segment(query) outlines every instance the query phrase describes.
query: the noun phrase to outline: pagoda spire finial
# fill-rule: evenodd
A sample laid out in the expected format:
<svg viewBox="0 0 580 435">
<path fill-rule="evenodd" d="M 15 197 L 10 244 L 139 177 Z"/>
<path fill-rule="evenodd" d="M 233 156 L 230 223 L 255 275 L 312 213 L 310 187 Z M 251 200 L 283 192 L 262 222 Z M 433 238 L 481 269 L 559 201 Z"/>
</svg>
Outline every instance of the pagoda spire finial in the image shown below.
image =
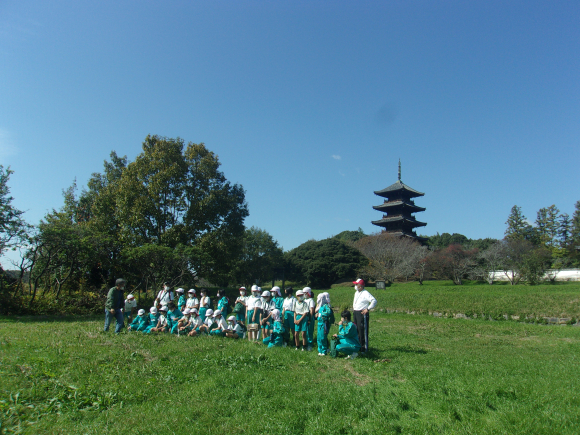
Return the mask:
<svg viewBox="0 0 580 435">
<path fill-rule="evenodd" d="M 399 157 L 398 170 L 398 181 L 401 182 L 401 162 Z"/>
</svg>

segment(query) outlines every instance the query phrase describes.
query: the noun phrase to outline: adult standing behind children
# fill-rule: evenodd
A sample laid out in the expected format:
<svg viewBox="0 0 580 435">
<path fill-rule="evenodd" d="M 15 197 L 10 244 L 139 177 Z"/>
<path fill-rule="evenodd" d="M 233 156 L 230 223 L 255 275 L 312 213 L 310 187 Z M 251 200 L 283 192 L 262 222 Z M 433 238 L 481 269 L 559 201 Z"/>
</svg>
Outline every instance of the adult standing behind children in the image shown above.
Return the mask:
<svg viewBox="0 0 580 435">
<path fill-rule="evenodd" d="M 107 295 L 105 306 L 105 316 L 104 331 L 107 332 L 112 319 L 115 318 L 116 322 L 115 333 L 119 333 L 123 326 L 124 322 L 124 318 L 122 309 L 124 306 L 124 297 L 123 292 L 126 282 L 124 279 L 120 278 L 115 281 L 115 286 L 110 289 Z"/>
<path fill-rule="evenodd" d="M 174 294 L 171 290 L 168 282 L 164 282 L 163 284 L 163 288 L 158 294 L 155 301 L 155 305 L 158 309 L 163 305 L 167 305 L 174 300 Z"/>
<path fill-rule="evenodd" d="M 369 311 L 375 307 L 377 303 L 377 301 L 368 291 L 364 289 L 365 281 L 360 278 L 353 282 L 356 292 L 354 296 L 353 308 L 354 316 L 354 323 L 356 324 L 359 340 L 361 347 L 360 351 L 363 354 L 368 351 L 368 341 L 369 319 Z"/>
</svg>

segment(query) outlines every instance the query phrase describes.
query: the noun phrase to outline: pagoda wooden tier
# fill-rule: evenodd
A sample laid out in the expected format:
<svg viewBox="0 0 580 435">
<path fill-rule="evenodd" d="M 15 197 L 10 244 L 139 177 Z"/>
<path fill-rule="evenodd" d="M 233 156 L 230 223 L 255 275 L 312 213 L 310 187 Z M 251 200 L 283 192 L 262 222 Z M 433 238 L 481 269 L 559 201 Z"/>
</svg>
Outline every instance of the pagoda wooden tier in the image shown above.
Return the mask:
<svg viewBox="0 0 580 435">
<path fill-rule="evenodd" d="M 416 206 L 412 198 L 424 196 L 424 193 L 417 191 L 406 185 L 401 180 L 400 160 L 399 163 L 399 178 L 397 182 L 384 189 L 373 192 L 377 195 L 385 198 L 384 203 L 372 208 L 384 213 L 382 219 L 371 222 L 375 225 L 382 227 L 384 232 L 392 233 L 393 235 L 406 236 L 423 242 L 427 240 L 416 235 L 414 228 L 422 227 L 428 224 L 418 221 L 411 213 L 426 211 L 425 207 Z"/>
</svg>

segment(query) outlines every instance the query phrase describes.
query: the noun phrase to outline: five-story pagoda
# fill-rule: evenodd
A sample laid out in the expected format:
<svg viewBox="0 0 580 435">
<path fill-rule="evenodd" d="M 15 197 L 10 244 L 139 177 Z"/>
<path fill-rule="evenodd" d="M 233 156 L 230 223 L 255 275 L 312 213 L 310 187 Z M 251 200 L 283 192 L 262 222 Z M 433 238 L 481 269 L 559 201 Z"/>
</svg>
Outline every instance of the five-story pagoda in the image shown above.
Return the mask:
<svg viewBox="0 0 580 435">
<path fill-rule="evenodd" d="M 379 191 L 373 192 L 377 195 L 385 198 L 384 203 L 378 206 L 373 206 L 373 209 L 383 212 L 383 219 L 371 222 L 375 225 L 383 227 L 383 231 L 401 236 L 407 236 L 422 242 L 426 240 L 416 235 L 414 228 L 425 226 L 428 224 L 416 220 L 412 213 L 425 211 L 425 208 L 416 206 L 412 198 L 424 196 L 424 193 L 415 190 L 404 184 L 401 180 L 401 164 L 399 159 L 398 181 L 395 183 Z"/>
</svg>

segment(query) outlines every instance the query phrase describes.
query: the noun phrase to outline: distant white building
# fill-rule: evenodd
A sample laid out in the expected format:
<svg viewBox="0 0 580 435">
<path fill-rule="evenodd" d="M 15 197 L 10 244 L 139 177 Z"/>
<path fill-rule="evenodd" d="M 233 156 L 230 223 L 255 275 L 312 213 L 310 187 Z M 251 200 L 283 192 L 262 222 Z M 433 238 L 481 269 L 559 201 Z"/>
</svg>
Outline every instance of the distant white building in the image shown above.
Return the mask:
<svg viewBox="0 0 580 435">
<path fill-rule="evenodd" d="M 547 272 L 544 276 L 544 280 L 550 280 L 555 274 L 555 281 L 580 281 L 580 269 L 563 269 L 559 271 L 555 270 L 551 270 Z M 506 271 L 500 270 L 501 271 L 490 272 L 489 277 L 495 281 L 508 281 L 508 275 L 512 276 L 515 272 L 510 270 Z"/>
</svg>

